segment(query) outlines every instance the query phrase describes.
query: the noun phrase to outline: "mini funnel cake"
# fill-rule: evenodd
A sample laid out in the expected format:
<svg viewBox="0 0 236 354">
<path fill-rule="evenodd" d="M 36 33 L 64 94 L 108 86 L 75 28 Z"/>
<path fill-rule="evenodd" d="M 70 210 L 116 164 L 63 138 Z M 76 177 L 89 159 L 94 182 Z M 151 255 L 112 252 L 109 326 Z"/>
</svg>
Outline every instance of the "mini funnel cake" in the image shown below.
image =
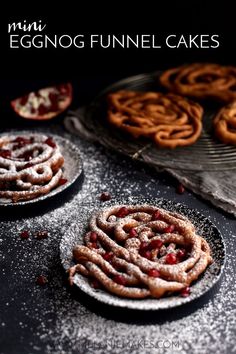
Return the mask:
<svg viewBox="0 0 236 354">
<path fill-rule="evenodd" d="M 160 77 L 160 83 L 170 91 L 181 95 L 201 99 L 209 98 L 224 102 L 230 102 L 236 99 L 236 67 L 228 66 L 222 66 L 217 64 L 201 63 L 194 63 L 167 70 Z"/>
<path fill-rule="evenodd" d="M 59 147 L 53 139 L 45 135 L 36 134 L 18 136 L 14 135 L 6 135 L 0 137 L 0 198 L 9 199 L 14 203 L 23 200 L 30 200 L 49 193 L 53 189 L 67 181 L 62 178 L 62 167 L 64 163 L 64 159 L 60 151 Z"/>
<path fill-rule="evenodd" d="M 108 97 L 109 106 L 108 111 L 108 120 L 113 126 L 130 134 L 135 138 L 142 137 L 146 137 L 152 139 L 159 147 L 170 148 L 175 148 L 179 146 L 186 146 L 191 145 L 196 142 L 200 135 L 202 130 L 202 119 L 203 109 L 199 104 L 192 102 L 180 96 L 169 94 L 164 94 L 157 92 L 118 91 L 110 94 Z"/>
<path fill-rule="evenodd" d="M 222 108 L 218 113 L 214 119 L 213 122 L 214 129 L 216 137 L 222 142 L 226 144 L 235 145 L 236 145 L 236 102 L 233 102 L 228 105 Z"/>
<path fill-rule="evenodd" d="M 189 293 L 189 285 L 201 275 L 212 261 L 210 248 L 206 240 L 196 234 L 194 226 L 186 217 L 175 212 L 170 212 L 152 205 L 142 204 L 144 205 L 118 205 L 103 209 L 92 216 L 89 225 L 89 230 L 84 237 L 84 245 L 76 245 L 73 250 L 73 255 L 77 264 L 69 269 L 69 279 L 72 286 L 74 276 L 77 272 L 90 279 L 92 287 L 99 286 L 120 297 L 136 299 L 149 298 L 159 298 L 169 294 L 177 292 L 185 296 Z"/>
</svg>

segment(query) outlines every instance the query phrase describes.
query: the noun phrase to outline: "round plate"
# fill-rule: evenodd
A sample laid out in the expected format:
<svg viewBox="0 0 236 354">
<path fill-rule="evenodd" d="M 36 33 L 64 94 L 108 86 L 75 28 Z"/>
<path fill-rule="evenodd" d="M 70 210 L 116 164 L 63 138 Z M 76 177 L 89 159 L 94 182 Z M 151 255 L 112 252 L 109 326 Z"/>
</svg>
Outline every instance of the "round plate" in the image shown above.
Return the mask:
<svg viewBox="0 0 236 354">
<path fill-rule="evenodd" d="M 107 121 L 107 94 L 114 91 L 120 90 L 151 91 L 163 91 L 158 82 L 158 78 L 161 72 L 153 72 L 155 73 L 143 74 L 126 78 L 106 88 L 92 103 L 86 110 L 85 114 L 80 117 L 86 127 L 93 133 L 95 137 L 99 136 L 99 142 L 104 145 L 131 157 L 145 162 L 152 165 L 160 167 L 200 171 L 223 170 L 234 169 L 236 161 L 236 147 L 224 144 L 214 139 L 214 133 L 212 130 L 212 120 L 221 106 L 214 102 L 202 102 L 204 110 L 203 123 L 203 130 L 201 135 L 197 142 L 191 146 L 181 147 L 174 149 L 158 148 L 154 142 L 143 138 L 135 139 L 121 131 L 110 126 Z"/>
<path fill-rule="evenodd" d="M 37 202 L 42 201 L 49 198 L 54 196 L 60 193 L 66 189 L 74 183 L 81 174 L 83 170 L 82 160 L 79 149 L 72 143 L 68 140 L 56 135 L 41 132 L 42 134 L 51 136 L 59 146 L 62 154 L 65 160 L 63 167 L 63 178 L 65 178 L 69 181 L 63 185 L 57 187 L 49 192 L 48 194 L 35 198 L 31 200 L 21 201 L 13 203 L 10 199 L 0 198 L 0 206 L 6 207 L 13 206 L 26 205 L 33 204 Z M 36 132 L 23 131 L 21 132 L 9 132 L 9 135 L 14 135 L 19 136 L 27 134 L 38 135 L 34 133 Z M 5 133 L 0 135 L 6 135 Z"/>
<path fill-rule="evenodd" d="M 122 298 L 102 290 L 97 290 L 91 287 L 86 277 L 79 274 L 74 275 L 74 284 L 80 288 L 85 293 L 99 301 L 109 305 L 138 310 L 155 310 L 168 309 L 188 303 L 206 293 L 209 289 L 213 287 L 219 279 L 223 271 L 225 260 L 225 247 L 222 236 L 217 228 L 213 225 L 211 221 L 196 211 L 180 204 L 176 204 L 171 201 L 160 199 L 156 199 L 133 197 L 118 199 L 96 205 L 88 205 L 84 204 L 78 217 L 77 222 L 72 224 L 66 232 L 61 241 L 60 248 L 60 255 L 62 264 L 65 270 L 74 265 L 72 254 L 73 247 L 77 244 L 83 244 L 83 237 L 88 226 L 88 222 L 91 215 L 99 209 L 112 205 L 119 204 L 148 204 L 157 206 L 172 211 L 176 211 L 185 215 L 192 221 L 196 228 L 198 233 L 206 239 L 211 248 L 214 261 L 206 270 L 195 283 L 191 285 L 191 292 L 190 296 L 185 298 L 178 295 L 169 296 L 158 299 L 148 298 L 150 299 L 135 300 Z"/>
</svg>

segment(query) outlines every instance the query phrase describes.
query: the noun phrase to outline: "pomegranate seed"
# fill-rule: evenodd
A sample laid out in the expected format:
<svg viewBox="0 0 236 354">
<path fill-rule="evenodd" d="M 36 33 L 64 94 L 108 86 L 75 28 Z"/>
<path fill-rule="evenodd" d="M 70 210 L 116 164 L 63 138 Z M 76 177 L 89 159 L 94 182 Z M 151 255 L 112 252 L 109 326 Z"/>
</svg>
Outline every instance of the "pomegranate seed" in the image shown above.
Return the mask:
<svg viewBox="0 0 236 354">
<path fill-rule="evenodd" d="M 163 230 L 165 234 L 166 233 L 172 233 L 175 229 L 175 225 L 170 225 Z"/>
<path fill-rule="evenodd" d="M 98 237 L 98 236 L 96 232 L 91 232 L 90 235 L 90 241 L 92 242 L 96 242 Z"/>
<path fill-rule="evenodd" d="M 183 194 L 185 191 L 185 189 L 183 185 L 181 184 L 179 184 L 176 189 L 176 192 L 179 194 Z"/>
<path fill-rule="evenodd" d="M 23 146 L 30 143 L 30 139 L 29 139 L 22 137 L 19 137 L 15 138 L 13 142 L 15 142 L 19 144 L 23 144 L 21 145 Z"/>
<path fill-rule="evenodd" d="M 152 220 L 154 221 L 159 219 L 160 217 L 160 211 L 156 210 L 158 211 L 155 211 L 152 215 Z"/>
<path fill-rule="evenodd" d="M 177 263 L 177 258 L 175 254 L 174 253 L 170 253 L 168 254 L 167 254 L 165 259 L 166 263 L 167 264 L 168 264 L 172 265 Z"/>
<path fill-rule="evenodd" d="M 4 158 L 10 158 L 11 156 L 11 151 L 6 149 L 0 149 L 0 156 Z"/>
<path fill-rule="evenodd" d="M 100 289 L 101 288 L 101 284 L 97 279 L 93 279 L 90 283 L 91 286 L 95 289 Z"/>
<path fill-rule="evenodd" d="M 96 242 L 92 242 L 94 243 L 91 243 L 91 247 L 95 249 L 99 248 L 98 247 L 97 243 Z"/>
<path fill-rule="evenodd" d="M 107 261 L 110 261 L 111 260 L 113 256 L 113 252 L 105 252 L 107 253 L 103 254 L 103 258 Z"/>
<path fill-rule="evenodd" d="M 39 115 L 43 115 L 48 112 L 49 108 L 48 110 L 48 107 L 47 107 L 42 104 L 40 104 L 39 108 L 38 106 L 38 111 Z"/>
<path fill-rule="evenodd" d="M 27 102 L 28 100 L 28 96 L 23 96 L 20 100 L 20 105 L 24 106 Z"/>
<path fill-rule="evenodd" d="M 62 95 L 67 95 L 69 91 L 67 84 L 66 85 L 62 84 L 58 86 L 59 93 Z"/>
<path fill-rule="evenodd" d="M 48 137 L 45 141 L 46 144 L 53 148 L 57 147 L 56 146 L 56 144 L 51 137 Z"/>
<path fill-rule="evenodd" d="M 31 163 L 26 163 L 23 167 L 24 169 L 32 167 L 34 165 Z"/>
<path fill-rule="evenodd" d="M 119 211 L 117 213 L 117 217 L 122 218 L 128 215 L 129 213 L 128 209 L 125 207 L 121 207 Z"/>
<path fill-rule="evenodd" d="M 177 257 L 181 259 L 183 259 L 186 255 L 186 250 L 184 249 L 180 249 L 177 253 Z"/>
<path fill-rule="evenodd" d="M 149 260 L 150 260 L 152 255 L 151 252 L 152 251 L 147 250 L 143 249 L 145 250 L 141 250 L 140 255 L 141 253 L 141 256 L 148 259 Z"/>
<path fill-rule="evenodd" d="M 133 237 L 137 237 L 138 235 L 137 231 L 133 228 L 131 228 L 129 232 L 129 236 L 132 238 Z"/>
<path fill-rule="evenodd" d="M 144 242 L 141 242 L 140 246 L 140 250 L 142 250 L 147 249 L 148 245 L 148 242 L 142 241 Z"/>
<path fill-rule="evenodd" d="M 57 104 L 58 96 L 55 92 L 50 92 L 48 97 L 49 97 L 50 100 L 52 104 Z"/>
<path fill-rule="evenodd" d="M 150 269 L 148 272 L 148 276 L 153 277 L 160 277 L 160 272 L 158 270 L 154 269 Z"/>
<path fill-rule="evenodd" d="M 183 297 L 188 297 L 190 295 L 191 291 L 190 292 L 190 287 L 185 287 L 185 288 L 181 290 L 180 295 Z"/>
<path fill-rule="evenodd" d="M 42 275 L 41 275 L 37 277 L 36 282 L 38 285 L 42 286 L 46 284 L 47 282 L 48 284 L 48 280 L 47 277 L 46 277 Z"/>
<path fill-rule="evenodd" d="M 163 242 L 162 241 L 157 239 L 158 240 L 152 240 L 149 245 L 149 248 L 152 249 L 161 248 L 163 246 Z"/>
<path fill-rule="evenodd" d="M 68 180 L 64 178 L 60 178 L 58 182 L 59 187 L 60 186 L 65 184 L 69 181 Z"/>
<path fill-rule="evenodd" d="M 44 239 L 48 237 L 48 232 L 46 231 L 38 231 L 35 235 L 37 239 L 42 240 L 40 239 Z"/>
<path fill-rule="evenodd" d="M 118 284 L 125 286 L 126 282 L 126 279 L 121 275 L 116 275 L 113 277 L 113 281 L 117 283 Z"/>
<path fill-rule="evenodd" d="M 20 155 L 19 158 L 23 158 L 26 162 L 27 161 L 31 160 L 33 156 L 32 157 L 33 151 L 26 151 L 26 152 Z M 18 147 L 19 149 L 19 146 Z"/>
<path fill-rule="evenodd" d="M 100 200 L 103 201 L 107 201 L 111 199 L 111 197 L 110 193 L 106 192 L 103 192 L 100 196 Z"/>
<path fill-rule="evenodd" d="M 29 236 L 29 232 L 25 230 L 26 231 L 22 231 L 20 234 L 21 239 L 28 239 L 30 235 Z"/>
</svg>

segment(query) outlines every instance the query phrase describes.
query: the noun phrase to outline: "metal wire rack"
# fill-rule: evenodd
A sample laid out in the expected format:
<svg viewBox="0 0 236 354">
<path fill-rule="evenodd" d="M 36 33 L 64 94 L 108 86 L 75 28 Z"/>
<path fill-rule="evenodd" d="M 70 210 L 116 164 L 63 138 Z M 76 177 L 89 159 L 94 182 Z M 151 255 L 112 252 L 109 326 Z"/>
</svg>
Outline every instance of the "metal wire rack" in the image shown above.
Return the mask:
<svg viewBox="0 0 236 354">
<path fill-rule="evenodd" d="M 149 141 L 140 139 L 133 139 L 121 132 L 111 128 L 108 124 L 106 118 L 106 97 L 108 92 L 124 89 L 144 91 L 156 90 L 160 91 L 161 89 L 158 84 L 158 76 L 160 72 L 149 73 L 130 77 L 122 80 L 106 88 L 92 103 L 87 109 L 83 120 L 86 127 L 99 137 L 99 141 L 104 145 L 131 157 L 131 158 L 140 160 L 152 165 L 165 168 L 171 168 L 185 170 L 206 171 L 236 169 L 236 147 L 223 144 L 215 140 L 211 127 L 211 123 L 212 119 L 220 107 L 217 103 L 203 103 L 204 111 L 202 135 L 196 143 L 187 147 L 179 147 L 174 150 L 159 148 L 153 143 Z"/>
</svg>

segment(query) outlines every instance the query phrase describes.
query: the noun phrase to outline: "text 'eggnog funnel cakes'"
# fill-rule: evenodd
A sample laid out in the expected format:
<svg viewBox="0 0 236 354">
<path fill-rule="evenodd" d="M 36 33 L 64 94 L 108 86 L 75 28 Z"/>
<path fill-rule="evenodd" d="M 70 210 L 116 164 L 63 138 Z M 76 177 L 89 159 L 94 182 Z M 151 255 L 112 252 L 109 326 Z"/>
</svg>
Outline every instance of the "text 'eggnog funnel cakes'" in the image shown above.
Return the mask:
<svg viewBox="0 0 236 354">
<path fill-rule="evenodd" d="M 139 92 L 122 90 L 108 95 L 108 120 L 110 124 L 119 129 L 130 134 L 135 138 L 144 137 L 152 139 L 159 147 L 168 148 L 175 148 L 179 146 L 186 146 L 191 145 L 196 142 L 200 135 L 202 130 L 202 121 L 203 109 L 199 104 L 179 96 L 172 94 L 165 94 L 158 92 Z"/>
<path fill-rule="evenodd" d="M 161 74 L 160 79 L 159 78 L 161 84 L 170 91 L 184 96 L 188 96 L 193 98 L 204 99 L 209 98 L 224 102 L 230 102 L 236 99 L 236 67 L 228 66 L 222 66 L 217 64 L 201 63 L 195 63 L 193 64 L 185 65 L 175 68 L 170 69 Z"/>
<path fill-rule="evenodd" d="M 92 215 L 89 224 L 89 230 L 84 237 L 84 244 L 75 246 L 73 252 L 74 258 L 77 264 L 69 269 L 69 275 L 70 283 L 73 284 L 73 279 L 76 272 L 90 279 L 92 287 L 101 287 L 109 292 L 124 298 L 140 299 L 149 297 L 158 298 L 171 293 L 178 292 L 184 296 L 189 292 L 189 285 L 201 275 L 212 261 L 210 248 L 206 240 L 196 234 L 195 228 L 188 218 L 175 212 L 171 212 L 148 204 L 141 205 L 117 205 L 106 208 Z"/>
</svg>

